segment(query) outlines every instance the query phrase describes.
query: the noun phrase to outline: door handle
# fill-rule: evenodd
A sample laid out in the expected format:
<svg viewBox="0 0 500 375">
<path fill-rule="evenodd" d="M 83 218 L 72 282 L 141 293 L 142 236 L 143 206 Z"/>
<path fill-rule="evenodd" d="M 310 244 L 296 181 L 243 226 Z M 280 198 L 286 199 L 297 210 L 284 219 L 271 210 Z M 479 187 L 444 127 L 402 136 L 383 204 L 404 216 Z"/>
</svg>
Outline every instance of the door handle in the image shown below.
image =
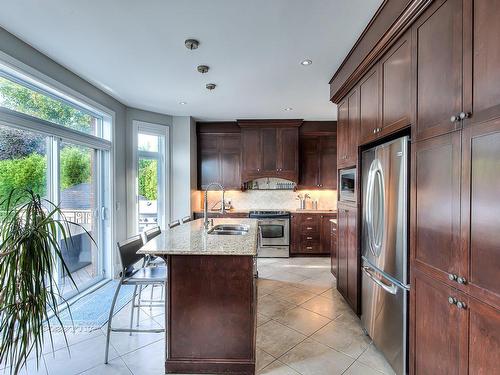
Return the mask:
<svg viewBox="0 0 500 375">
<path fill-rule="evenodd" d="M 374 282 L 387 292 L 391 294 L 396 295 L 397 293 L 397 288 L 394 284 L 388 285 L 383 282 L 377 278 L 375 276 L 372 272 L 372 268 L 367 266 L 362 266 L 362 269 L 365 274 Z"/>
</svg>

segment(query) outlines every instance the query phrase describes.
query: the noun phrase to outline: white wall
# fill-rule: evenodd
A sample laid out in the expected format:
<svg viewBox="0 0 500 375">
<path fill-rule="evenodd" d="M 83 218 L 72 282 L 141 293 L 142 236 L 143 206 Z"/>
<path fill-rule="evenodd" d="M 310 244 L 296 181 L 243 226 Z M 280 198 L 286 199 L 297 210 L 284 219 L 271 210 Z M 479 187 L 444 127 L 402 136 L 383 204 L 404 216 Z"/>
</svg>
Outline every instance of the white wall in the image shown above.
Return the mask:
<svg viewBox="0 0 500 375">
<path fill-rule="evenodd" d="M 194 208 L 192 199 L 196 190 L 197 181 L 196 176 L 197 176 L 196 131 L 196 122 L 190 117 L 186 117 L 174 116 L 171 137 L 172 152 L 171 163 L 171 220 L 175 220 L 191 214 Z"/>
</svg>

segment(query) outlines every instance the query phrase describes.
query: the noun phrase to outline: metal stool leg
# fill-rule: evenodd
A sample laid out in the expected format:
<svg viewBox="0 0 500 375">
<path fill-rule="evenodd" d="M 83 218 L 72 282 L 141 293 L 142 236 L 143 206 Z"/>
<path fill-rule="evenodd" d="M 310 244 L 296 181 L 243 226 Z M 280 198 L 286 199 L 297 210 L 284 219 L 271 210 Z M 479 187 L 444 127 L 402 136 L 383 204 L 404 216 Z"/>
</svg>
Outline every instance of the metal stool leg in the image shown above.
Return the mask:
<svg viewBox="0 0 500 375">
<path fill-rule="evenodd" d="M 141 303 L 141 299 L 143 287 L 143 285 L 139 285 L 138 303 L 136 304 L 138 305 L 137 310 L 137 319 L 136 324 L 137 328 L 139 326 L 140 316 L 141 306 L 140 308 Z"/>
<path fill-rule="evenodd" d="M 152 308 L 154 295 L 154 289 L 156 285 L 154 284 L 151 285 L 150 302 L 150 312 L 152 312 Z"/>
<path fill-rule="evenodd" d="M 131 303 L 130 323 L 130 328 L 132 331 L 134 313 L 135 303 L 137 292 L 138 285 L 135 285 L 134 289 L 133 296 Z M 130 331 L 129 336 L 132 336 L 132 332 L 131 333 Z"/>
<path fill-rule="evenodd" d="M 112 303 L 108 319 L 107 331 L 106 344 L 105 355 L 105 359 L 104 363 L 108 365 L 109 345 L 110 341 L 111 327 L 113 315 L 114 310 L 118 295 L 121 288 L 122 282 L 123 279 L 121 279 L 115 292 Z"/>
</svg>

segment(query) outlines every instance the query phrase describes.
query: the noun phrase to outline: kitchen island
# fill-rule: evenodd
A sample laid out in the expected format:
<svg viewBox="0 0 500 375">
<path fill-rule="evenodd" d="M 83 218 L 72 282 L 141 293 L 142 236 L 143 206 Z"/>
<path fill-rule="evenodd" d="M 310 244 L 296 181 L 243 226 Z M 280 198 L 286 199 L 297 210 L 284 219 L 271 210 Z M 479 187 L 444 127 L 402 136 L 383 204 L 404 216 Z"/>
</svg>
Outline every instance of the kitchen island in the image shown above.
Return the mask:
<svg viewBox="0 0 500 375">
<path fill-rule="evenodd" d="M 165 316 L 166 340 L 165 373 L 200 373 L 255 374 L 256 284 L 255 280 L 258 225 L 256 220 L 222 218 L 213 220 L 213 224 L 208 232 L 204 229 L 202 218 L 163 232 L 144 246 L 139 252 L 162 257 L 167 265 L 167 278 L 165 298 Z M 221 224 L 242 225 L 248 230 L 243 234 L 216 234 L 211 229 Z"/>
</svg>

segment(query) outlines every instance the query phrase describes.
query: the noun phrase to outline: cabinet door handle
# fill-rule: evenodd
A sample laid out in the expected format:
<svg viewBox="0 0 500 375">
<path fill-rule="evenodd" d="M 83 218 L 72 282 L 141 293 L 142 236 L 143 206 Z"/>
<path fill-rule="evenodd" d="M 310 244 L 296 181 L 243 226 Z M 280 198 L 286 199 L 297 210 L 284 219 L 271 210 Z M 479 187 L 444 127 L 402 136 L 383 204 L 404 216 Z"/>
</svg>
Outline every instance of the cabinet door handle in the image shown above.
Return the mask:
<svg viewBox="0 0 500 375">
<path fill-rule="evenodd" d="M 459 277 L 456 279 L 459 284 L 465 285 L 467 282 L 466 278 L 464 277 Z"/>
<path fill-rule="evenodd" d="M 470 117 L 471 114 L 467 112 L 461 112 L 459 115 L 460 120 L 463 120 Z"/>
<path fill-rule="evenodd" d="M 449 296 L 448 299 L 449 304 L 453 305 L 456 304 L 457 304 L 458 300 L 454 297 Z"/>
<path fill-rule="evenodd" d="M 308 240 L 311 240 L 313 238 L 311 237 L 307 237 Z"/>
<path fill-rule="evenodd" d="M 307 217 L 306 220 L 312 220 L 312 217 Z"/>
<path fill-rule="evenodd" d="M 453 123 L 460 121 L 460 114 L 455 114 L 457 115 L 453 115 L 450 117 L 450 121 Z"/>
<path fill-rule="evenodd" d="M 378 129 L 373 129 L 373 134 L 376 134 L 377 130 Z"/>
<path fill-rule="evenodd" d="M 306 249 L 310 250 L 314 248 L 311 247 L 310 246 L 306 247 Z"/>
<path fill-rule="evenodd" d="M 260 168 L 257 168 L 257 171 L 260 172 Z"/>
<path fill-rule="evenodd" d="M 449 280 L 452 281 L 456 281 L 458 277 L 456 274 L 451 274 L 451 272 L 448 276 Z"/>
<path fill-rule="evenodd" d="M 461 301 L 459 301 L 456 303 L 457 307 L 457 308 L 462 309 L 466 309 L 467 307 L 466 303 Z"/>
<path fill-rule="evenodd" d="M 312 230 L 314 228 L 310 227 L 305 228 L 308 230 Z"/>
</svg>

